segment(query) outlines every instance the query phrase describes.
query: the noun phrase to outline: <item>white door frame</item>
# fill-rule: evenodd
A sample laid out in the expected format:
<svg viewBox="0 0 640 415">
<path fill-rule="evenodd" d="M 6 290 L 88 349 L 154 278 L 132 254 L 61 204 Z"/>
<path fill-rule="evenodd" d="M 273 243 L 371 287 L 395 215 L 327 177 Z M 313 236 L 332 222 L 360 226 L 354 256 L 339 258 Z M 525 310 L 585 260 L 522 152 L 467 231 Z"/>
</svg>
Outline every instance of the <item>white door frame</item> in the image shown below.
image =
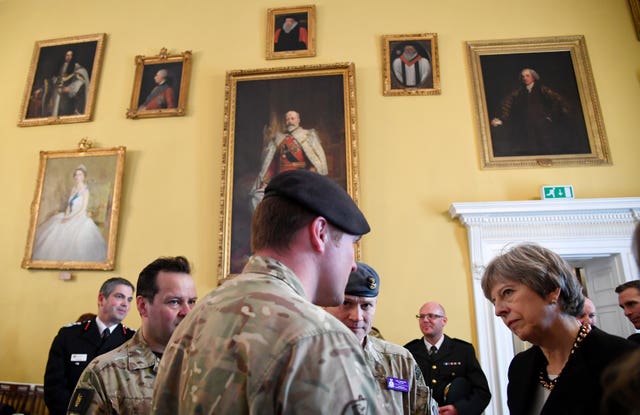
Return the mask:
<svg viewBox="0 0 640 415">
<path fill-rule="evenodd" d="M 630 250 L 632 233 L 636 223 L 640 220 L 640 198 L 604 198 L 598 199 L 544 200 L 499 202 L 453 203 L 449 209 L 450 216 L 466 226 L 468 235 L 472 287 L 478 337 L 477 341 L 479 360 L 487 376 L 493 399 L 485 411 L 485 415 L 499 415 L 508 413 L 506 392 L 508 366 L 514 355 L 512 334 L 494 314 L 493 306 L 484 296 L 480 285 L 482 273 L 486 265 L 507 247 L 519 242 L 535 242 L 550 249 L 564 257 L 599 255 L 620 255 L 625 282 L 638 278 L 638 272 Z"/>
</svg>

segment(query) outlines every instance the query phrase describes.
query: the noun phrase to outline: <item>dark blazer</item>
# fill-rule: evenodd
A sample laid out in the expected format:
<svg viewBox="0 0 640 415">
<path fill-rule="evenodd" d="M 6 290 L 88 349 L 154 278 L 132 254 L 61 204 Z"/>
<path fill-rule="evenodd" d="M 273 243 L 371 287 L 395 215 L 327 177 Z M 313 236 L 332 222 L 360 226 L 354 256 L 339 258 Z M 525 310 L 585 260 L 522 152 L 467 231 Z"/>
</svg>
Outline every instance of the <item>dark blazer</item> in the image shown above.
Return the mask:
<svg viewBox="0 0 640 415">
<path fill-rule="evenodd" d="M 481 414 L 488 404 L 491 398 L 487 380 L 476 357 L 473 345 L 465 341 L 449 337 L 445 335 L 443 343 L 434 357 L 430 357 L 423 338 L 414 340 L 403 346 L 411 352 L 423 373 L 426 385 L 433 389 L 433 396 L 440 406 L 451 404 L 444 401 L 444 395 L 445 387 L 453 380 L 457 378 L 465 378 L 469 383 L 471 388 L 470 392 L 465 399 L 457 400 L 454 404 L 460 415 L 476 415 Z"/>
<path fill-rule="evenodd" d="M 640 333 L 635 333 L 631 335 L 627 338 L 627 339 L 638 344 L 640 344 Z"/>
<path fill-rule="evenodd" d="M 598 414 L 603 390 L 600 383 L 601 373 L 609 364 L 637 346 L 625 339 L 608 334 L 594 326 L 591 331 L 582 342 L 577 350 L 570 356 L 546 402 L 541 411 L 541 415 L 579 415 Z M 534 346 L 529 349 L 516 355 L 511 362 L 508 373 L 509 381 L 507 392 L 508 407 L 511 415 L 528 415 L 539 384 L 539 373 L 548 363 L 544 355 L 539 347 Z"/>
<path fill-rule="evenodd" d="M 73 324 L 61 328 L 52 343 L 50 350 L 44 378 L 44 399 L 51 415 L 62 415 L 66 414 L 69 401 L 72 393 L 83 370 L 94 357 L 107 352 L 117 347 L 133 336 L 135 331 L 119 324 L 103 342 L 95 319 Z"/>
</svg>

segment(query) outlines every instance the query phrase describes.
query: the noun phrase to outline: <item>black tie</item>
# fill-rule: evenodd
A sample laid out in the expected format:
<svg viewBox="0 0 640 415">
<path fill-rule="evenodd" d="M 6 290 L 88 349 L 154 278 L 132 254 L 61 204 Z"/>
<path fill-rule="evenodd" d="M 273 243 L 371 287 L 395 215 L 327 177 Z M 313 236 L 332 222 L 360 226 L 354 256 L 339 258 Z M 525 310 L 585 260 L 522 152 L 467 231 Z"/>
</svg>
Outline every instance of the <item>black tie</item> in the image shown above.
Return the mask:
<svg viewBox="0 0 640 415">
<path fill-rule="evenodd" d="M 429 356 L 434 356 L 437 352 L 437 348 L 435 346 L 431 346 L 431 348 L 429 350 Z"/>
<path fill-rule="evenodd" d="M 102 339 L 103 341 L 107 339 L 106 338 L 110 335 L 110 332 L 108 328 L 105 328 L 103 332 L 102 333 Z"/>
</svg>

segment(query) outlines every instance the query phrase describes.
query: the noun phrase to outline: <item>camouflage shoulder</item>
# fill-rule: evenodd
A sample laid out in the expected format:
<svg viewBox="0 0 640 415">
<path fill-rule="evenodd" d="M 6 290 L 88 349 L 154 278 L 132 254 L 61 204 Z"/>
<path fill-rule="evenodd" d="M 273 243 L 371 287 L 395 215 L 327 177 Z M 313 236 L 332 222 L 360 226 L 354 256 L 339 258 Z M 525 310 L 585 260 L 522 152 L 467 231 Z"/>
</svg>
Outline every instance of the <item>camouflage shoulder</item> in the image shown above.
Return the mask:
<svg viewBox="0 0 640 415">
<path fill-rule="evenodd" d="M 406 348 L 414 346 L 421 343 L 423 339 L 421 338 L 417 339 L 415 339 L 403 345 L 405 346 L 402 346 Z"/>
</svg>

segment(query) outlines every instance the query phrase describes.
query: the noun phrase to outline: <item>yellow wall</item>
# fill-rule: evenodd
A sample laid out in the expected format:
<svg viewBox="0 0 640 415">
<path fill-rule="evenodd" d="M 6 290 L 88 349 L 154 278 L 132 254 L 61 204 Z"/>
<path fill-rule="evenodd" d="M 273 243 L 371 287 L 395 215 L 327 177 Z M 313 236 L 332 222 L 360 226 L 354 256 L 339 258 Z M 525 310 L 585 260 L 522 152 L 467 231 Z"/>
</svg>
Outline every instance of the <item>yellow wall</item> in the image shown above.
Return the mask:
<svg viewBox="0 0 640 415">
<path fill-rule="evenodd" d="M 0 78 L 3 82 L 0 112 L 0 177 L 4 198 L 0 212 L 0 267 L 2 274 L 0 340 L 0 380 L 41 382 L 49 345 L 58 328 L 83 312 L 95 310 L 98 285 L 109 276 L 122 275 L 135 282 L 139 270 L 158 255 L 184 254 L 193 261 L 198 289 L 201 297 L 216 285 L 225 75 L 226 70 L 352 61 L 356 64 L 360 151 L 361 205 L 374 230 L 363 241 L 363 259 L 378 269 L 384 280 L 376 324 L 387 338 L 401 344 L 419 335 L 413 314 L 424 301 L 438 298 L 449 311 L 448 334 L 472 341 L 480 333 L 475 333 L 465 228 L 450 219 L 447 210 L 451 202 L 536 199 L 542 184 L 573 184 L 578 198 L 639 196 L 638 159 L 640 152 L 640 43 L 636 38 L 626 0 L 543 0 L 427 1 L 317 0 L 317 56 L 313 58 L 265 61 L 266 8 L 305 4 L 296 0 L 212 1 L 208 0 L 162 1 L 0 0 Z M 585 34 L 613 159 L 612 166 L 489 171 L 479 169 L 478 133 L 475 125 L 465 40 Z M 40 150 L 73 149 L 82 137 L 88 137 L 102 147 L 127 146 L 127 154 L 116 267 L 113 272 L 76 271 L 71 282 L 59 281 L 57 271 L 29 271 L 21 268 Z M 86 123 L 20 128 L 16 124 L 35 40 L 107 32 L 106 48 L 93 121 Z M 133 82 L 135 54 L 154 55 L 164 46 L 175 52 L 192 49 L 194 56 L 187 116 L 132 121 L 125 118 Z M 382 97 L 380 35 L 436 31 L 439 40 L 442 95 L 427 97 Z M 134 327 L 140 323 L 135 307 L 125 322 Z"/>
</svg>

